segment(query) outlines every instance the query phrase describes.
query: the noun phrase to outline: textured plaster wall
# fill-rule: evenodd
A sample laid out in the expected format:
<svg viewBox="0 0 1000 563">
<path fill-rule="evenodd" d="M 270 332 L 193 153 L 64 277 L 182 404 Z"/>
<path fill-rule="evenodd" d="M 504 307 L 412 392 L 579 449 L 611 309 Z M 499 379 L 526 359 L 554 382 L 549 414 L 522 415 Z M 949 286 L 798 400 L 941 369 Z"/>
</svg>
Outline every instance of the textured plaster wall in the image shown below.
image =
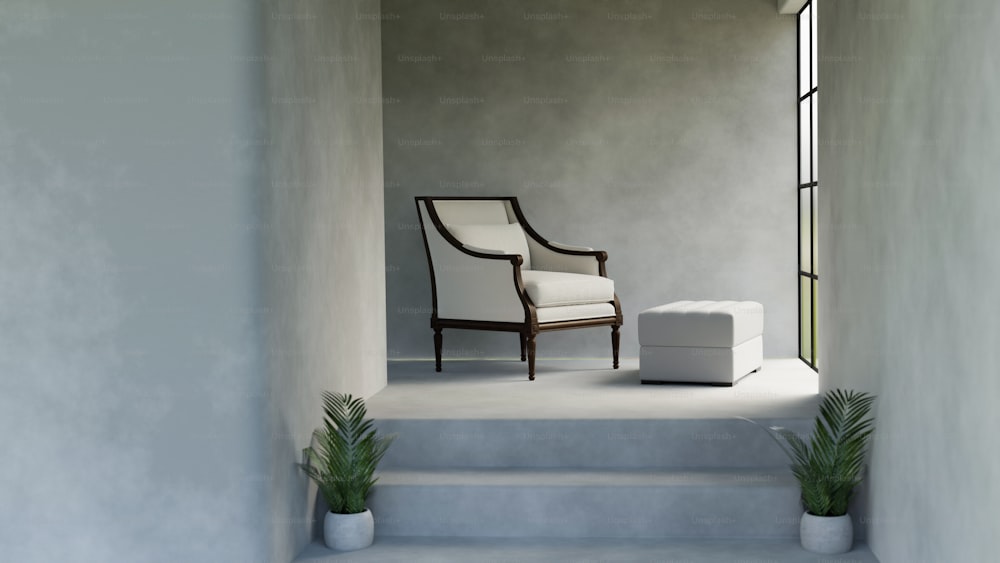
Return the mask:
<svg viewBox="0 0 1000 563">
<path fill-rule="evenodd" d="M 207 5 L 199 1 L 76 2 L 55 1 L 0 4 L 0 402 L 0 560 L 21 562 L 80 561 L 200 562 L 265 560 L 263 418 L 264 377 L 255 325 L 259 314 L 254 212 L 257 177 L 255 92 L 257 68 L 241 57 L 259 51 L 252 33 L 259 15 L 247 3 L 224 0 Z"/>
<path fill-rule="evenodd" d="M 662 1 L 425 1 L 383 0 L 382 9 L 387 306 L 389 358 L 432 357 L 430 283 L 413 200 L 415 195 L 517 195 L 530 221 L 548 239 L 608 250 L 608 268 L 625 310 L 622 355 L 637 357 L 636 315 L 645 308 L 679 299 L 754 299 L 766 307 L 765 352 L 769 357 L 797 355 L 795 157 L 795 18 L 777 15 L 773 0 Z M 539 340 L 539 357 L 610 357 L 608 329 L 546 333 Z M 463 331 L 445 331 L 446 358 L 515 357 L 519 351 L 514 335 Z"/>
<path fill-rule="evenodd" d="M 989 437 L 1000 421 L 995 399 L 1000 396 L 1000 316 L 996 281 L 1000 272 L 1000 194 L 994 185 L 1000 173 L 1000 60 L 995 30 L 1000 20 L 1000 6 L 989 0 L 974 0 L 956 5 L 895 1 L 873 2 L 843 1 L 820 3 L 820 203 L 821 351 L 820 374 L 823 388 L 850 387 L 879 393 L 878 428 L 870 468 L 870 546 L 884 563 L 919 561 L 984 561 L 996 559 L 996 506 L 1000 500 L 1000 455 Z"/>
<path fill-rule="evenodd" d="M 268 113 L 267 161 L 269 170 L 263 205 L 263 212 L 269 372 L 266 415 L 270 433 L 267 481 L 270 494 L 271 561 L 289 561 L 311 538 L 316 517 L 321 524 L 324 508 L 316 506 L 316 490 L 294 464 L 322 419 L 321 391 L 328 390 L 370 396 L 386 384 L 385 287 L 383 220 L 382 138 L 379 1 L 352 2 L 312 0 L 296 2 L 270 1 L 265 4 L 266 102 Z"/>
</svg>

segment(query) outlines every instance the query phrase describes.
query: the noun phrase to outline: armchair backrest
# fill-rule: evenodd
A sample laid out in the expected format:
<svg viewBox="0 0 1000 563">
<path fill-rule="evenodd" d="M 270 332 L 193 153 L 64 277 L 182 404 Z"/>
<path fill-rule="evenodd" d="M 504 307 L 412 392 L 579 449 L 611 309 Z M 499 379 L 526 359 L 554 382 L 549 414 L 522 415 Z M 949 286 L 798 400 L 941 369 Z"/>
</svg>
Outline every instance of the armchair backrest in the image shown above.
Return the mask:
<svg viewBox="0 0 1000 563">
<path fill-rule="evenodd" d="M 432 238 L 444 238 L 439 235 L 431 215 L 435 213 L 443 229 L 453 238 L 469 246 L 494 250 L 501 250 L 509 254 L 520 254 L 523 258 L 522 270 L 532 269 L 569 272 L 591 275 L 605 275 L 604 268 L 605 253 L 582 247 L 571 247 L 547 241 L 537 234 L 527 222 L 519 207 L 516 197 L 471 198 L 455 197 L 417 197 L 417 205 L 425 232 L 425 239 L 434 231 Z M 517 224 L 521 229 L 516 233 L 510 233 L 501 227 Z M 580 260 L 581 255 L 595 256 L 604 255 L 599 260 Z M 522 233 L 526 243 L 527 253 L 519 240 L 512 242 L 515 238 L 519 239 Z M 428 247 L 429 259 L 433 260 L 434 250 Z M 472 226 L 463 234 L 461 226 Z M 490 225 L 501 228 L 491 230 Z"/>
<path fill-rule="evenodd" d="M 509 224 L 518 222 L 509 200 L 497 199 L 432 199 L 432 204 L 443 225 L 484 225 Z"/>
</svg>

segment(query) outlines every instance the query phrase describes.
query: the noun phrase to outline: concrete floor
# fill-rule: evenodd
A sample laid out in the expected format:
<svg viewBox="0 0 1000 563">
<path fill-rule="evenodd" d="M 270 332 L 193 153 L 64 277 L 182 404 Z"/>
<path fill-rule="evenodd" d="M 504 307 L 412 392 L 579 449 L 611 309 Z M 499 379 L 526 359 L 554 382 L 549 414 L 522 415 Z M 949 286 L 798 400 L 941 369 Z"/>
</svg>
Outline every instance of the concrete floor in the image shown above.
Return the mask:
<svg viewBox="0 0 1000 563">
<path fill-rule="evenodd" d="M 865 544 L 856 544 L 851 552 L 839 555 L 821 555 L 808 552 L 793 541 L 752 540 L 604 539 L 496 539 L 474 538 L 414 538 L 387 537 L 376 539 L 375 544 L 363 550 L 345 553 L 333 552 L 320 542 L 315 542 L 300 554 L 295 562 L 332 563 L 350 562 L 409 563 L 488 563 L 514 562 L 577 563 L 596 562 L 693 563 L 697 562 L 744 563 L 879 563 Z"/>
<path fill-rule="evenodd" d="M 816 415 L 818 375 L 798 359 L 768 359 L 760 372 L 750 374 L 732 387 L 681 384 L 643 385 L 639 383 L 638 359 L 623 360 L 619 370 L 610 369 L 609 360 L 539 360 L 536 367 L 536 381 L 527 381 L 527 364 L 517 361 L 445 361 L 441 373 L 435 372 L 432 361 L 393 361 L 388 364 L 388 386 L 368 400 L 369 415 L 377 419 L 473 418 L 478 419 L 578 419 L 723 418 L 742 416 L 755 419 L 812 417 Z"/>
</svg>

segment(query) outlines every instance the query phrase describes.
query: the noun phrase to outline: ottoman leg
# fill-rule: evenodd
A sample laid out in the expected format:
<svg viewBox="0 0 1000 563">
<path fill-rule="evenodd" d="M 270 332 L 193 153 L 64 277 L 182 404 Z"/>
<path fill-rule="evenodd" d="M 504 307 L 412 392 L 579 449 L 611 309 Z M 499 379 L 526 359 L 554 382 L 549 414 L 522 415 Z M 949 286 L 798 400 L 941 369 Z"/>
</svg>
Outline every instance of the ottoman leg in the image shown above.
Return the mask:
<svg viewBox="0 0 1000 563">
<path fill-rule="evenodd" d="M 612 332 L 613 362 L 613 368 L 618 370 L 619 366 L 620 333 L 618 325 L 612 325 Z"/>
</svg>

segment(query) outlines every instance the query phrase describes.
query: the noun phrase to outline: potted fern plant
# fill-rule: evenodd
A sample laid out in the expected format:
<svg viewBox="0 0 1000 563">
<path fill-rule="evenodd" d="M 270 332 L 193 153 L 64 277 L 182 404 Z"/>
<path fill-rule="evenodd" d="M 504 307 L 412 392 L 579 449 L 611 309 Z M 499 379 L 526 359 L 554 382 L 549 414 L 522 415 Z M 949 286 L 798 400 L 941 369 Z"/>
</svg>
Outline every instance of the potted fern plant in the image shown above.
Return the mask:
<svg viewBox="0 0 1000 563">
<path fill-rule="evenodd" d="M 373 427 L 373 421 L 368 418 L 364 400 L 347 394 L 324 392 L 324 426 L 314 432 L 314 446 L 305 447 L 306 463 L 301 465 L 306 474 L 315 481 L 329 508 L 324 521 L 324 541 L 329 548 L 341 551 L 351 551 L 371 546 L 374 536 L 374 520 L 371 512 L 365 505 L 365 501 L 376 480 L 373 473 L 395 436 L 381 436 Z"/>
<path fill-rule="evenodd" d="M 874 421 L 869 415 L 875 396 L 866 393 L 836 389 L 824 394 L 813 432 L 808 442 L 790 430 L 779 427 L 769 427 L 769 433 L 792 460 L 790 466 L 801 487 L 801 500 L 805 509 L 800 522 L 800 540 L 803 547 L 812 552 L 827 554 L 843 553 L 850 550 L 853 544 L 853 524 L 848 512 L 848 505 L 856 487 L 861 483 L 865 457 L 874 427 Z"/>
</svg>

